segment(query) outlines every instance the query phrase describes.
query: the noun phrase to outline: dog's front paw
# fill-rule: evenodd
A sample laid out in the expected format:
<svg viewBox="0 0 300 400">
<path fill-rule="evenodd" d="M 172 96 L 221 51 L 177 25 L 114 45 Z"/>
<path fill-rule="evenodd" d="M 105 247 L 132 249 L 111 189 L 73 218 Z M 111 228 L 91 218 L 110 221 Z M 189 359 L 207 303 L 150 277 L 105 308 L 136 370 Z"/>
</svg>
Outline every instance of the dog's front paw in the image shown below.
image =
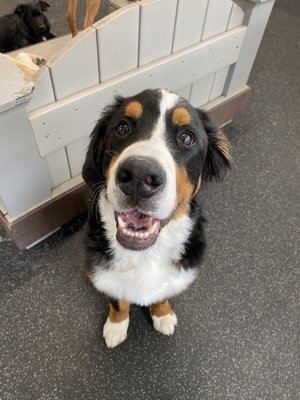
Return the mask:
<svg viewBox="0 0 300 400">
<path fill-rule="evenodd" d="M 115 323 L 110 321 L 109 317 L 108 317 L 104 326 L 103 331 L 103 336 L 105 340 L 107 347 L 112 348 L 113 348 L 120 344 L 125 340 L 127 336 L 127 332 L 129 324 L 129 318 L 125 319 L 124 321 Z"/>
<path fill-rule="evenodd" d="M 174 333 L 175 327 L 177 324 L 177 318 L 175 313 L 171 313 L 173 314 L 169 314 L 162 316 L 158 317 L 154 315 L 152 315 L 153 325 L 156 330 L 165 335 L 171 335 Z"/>
</svg>

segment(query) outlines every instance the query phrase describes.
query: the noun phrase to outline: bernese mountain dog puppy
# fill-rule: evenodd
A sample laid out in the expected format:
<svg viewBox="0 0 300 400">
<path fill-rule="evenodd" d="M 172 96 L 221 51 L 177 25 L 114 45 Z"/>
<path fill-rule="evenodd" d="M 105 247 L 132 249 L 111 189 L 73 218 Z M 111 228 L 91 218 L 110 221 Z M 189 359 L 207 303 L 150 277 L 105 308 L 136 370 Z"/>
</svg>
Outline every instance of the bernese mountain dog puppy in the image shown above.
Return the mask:
<svg viewBox="0 0 300 400">
<path fill-rule="evenodd" d="M 162 90 L 146 90 L 130 98 L 117 97 L 114 103 L 105 109 L 101 118 L 93 130 L 82 173 L 84 179 L 91 189 L 93 196 L 86 235 L 87 274 L 96 289 L 110 297 L 109 314 L 103 329 L 103 335 L 109 348 L 115 347 L 126 339 L 129 322 L 130 303 L 149 307 L 154 328 L 165 335 L 172 335 L 177 322 L 177 318 L 168 300 L 184 290 L 194 281 L 203 256 L 205 245 L 202 216 L 199 204 L 199 196 L 202 183 L 214 179 L 220 180 L 230 165 L 229 144 L 224 134 L 215 127 L 204 112 L 194 108 L 184 99 L 175 94 Z"/>
</svg>

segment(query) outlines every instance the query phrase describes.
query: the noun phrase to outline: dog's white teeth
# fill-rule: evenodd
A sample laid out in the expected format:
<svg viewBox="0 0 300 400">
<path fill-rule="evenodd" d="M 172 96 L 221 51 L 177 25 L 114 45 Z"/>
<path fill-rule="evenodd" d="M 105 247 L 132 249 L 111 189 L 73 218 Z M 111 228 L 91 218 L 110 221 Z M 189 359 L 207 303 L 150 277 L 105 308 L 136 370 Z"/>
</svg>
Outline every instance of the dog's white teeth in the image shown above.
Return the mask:
<svg viewBox="0 0 300 400">
<path fill-rule="evenodd" d="M 142 239 L 147 239 L 150 235 L 150 233 L 148 232 L 140 233 L 142 232 L 135 232 L 125 228 L 122 229 L 124 235 L 132 237 L 134 237 Z"/>
<path fill-rule="evenodd" d="M 151 227 L 148 232 L 149 232 L 149 235 L 153 234 L 157 227 L 158 223 L 159 222 L 155 222 Z"/>
<path fill-rule="evenodd" d="M 134 232 L 133 232 L 130 230 L 125 228 L 121 229 L 123 230 L 124 235 L 132 237 L 134 236 Z"/>
<path fill-rule="evenodd" d="M 118 223 L 121 228 L 125 228 L 126 227 L 126 223 L 124 222 L 120 216 L 118 216 Z"/>
<path fill-rule="evenodd" d="M 144 232 L 146 233 L 139 233 L 138 236 L 139 238 L 144 239 L 148 238 L 150 236 L 149 232 Z"/>
</svg>

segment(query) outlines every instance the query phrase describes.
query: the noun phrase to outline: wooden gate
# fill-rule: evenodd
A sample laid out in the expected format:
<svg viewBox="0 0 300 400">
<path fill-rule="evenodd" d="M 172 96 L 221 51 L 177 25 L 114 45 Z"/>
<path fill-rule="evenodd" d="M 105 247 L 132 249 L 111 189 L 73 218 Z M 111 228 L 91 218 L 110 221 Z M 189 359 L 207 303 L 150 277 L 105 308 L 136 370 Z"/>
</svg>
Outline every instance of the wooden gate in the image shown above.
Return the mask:
<svg viewBox="0 0 300 400">
<path fill-rule="evenodd" d="M 68 42 L 48 60 L 46 65 L 34 76 L 35 91 L 28 104 L 14 105 L 0 113 L 1 133 L 0 166 L 0 194 L 2 206 L 1 219 L 20 248 L 24 248 L 82 211 L 85 207 L 84 194 L 86 190 L 81 177 L 81 171 L 90 132 L 100 116 L 101 109 L 117 94 L 128 96 L 147 88 L 161 88 L 175 92 L 189 100 L 194 106 L 205 108 L 219 124 L 225 124 L 239 114 L 245 106 L 249 90 L 247 82 L 274 0 L 144 0 L 122 8 L 96 23 Z M 41 45 L 50 47 L 51 41 Z"/>
</svg>

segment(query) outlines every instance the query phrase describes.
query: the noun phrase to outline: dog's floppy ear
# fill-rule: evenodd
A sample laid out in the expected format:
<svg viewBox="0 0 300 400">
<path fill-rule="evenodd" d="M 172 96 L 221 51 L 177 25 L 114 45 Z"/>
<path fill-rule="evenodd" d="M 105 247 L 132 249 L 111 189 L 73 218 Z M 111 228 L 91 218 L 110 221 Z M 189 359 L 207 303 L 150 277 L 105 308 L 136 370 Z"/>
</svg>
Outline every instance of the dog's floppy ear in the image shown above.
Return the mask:
<svg viewBox="0 0 300 400">
<path fill-rule="evenodd" d="M 82 176 L 84 180 L 90 188 L 93 188 L 96 184 L 104 181 L 102 170 L 102 161 L 103 157 L 101 153 L 103 152 L 104 148 L 104 136 L 105 130 L 101 128 L 101 121 L 99 121 L 95 127 L 91 135 L 91 140 L 87 152 L 85 161 L 82 170 Z"/>
<path fill-rule="evenodd" d="M 44 12 L 48 10 L 46 9 L 51 6 L 45 1 L 38 1 L 37 4 L 39 4 L 41 6 L 41 10 Z"/>
<path fill-rule="evenodd" d="M 17 6 L 14 11 L 14 14 L 16 14 L 21 18 L 25 15 L 26 11 L 28 11 L 29 8 L 27 4 L 21 4 Z"/>
<path fill-rule="evenodd" d="M 207 135 L 208 140 L 207 151 L 205 158 L 202 175 L 202 179 L 205 181 L 217 180 L 221 180 L 224 176 L 231 165 L 231 158 L 228 140 L 222 131 L 217 129 L 215 125 L 211 121 L 207 114 L 203 111 L 199 111 L 200 116 L 203 122 Z"/>
<path fill-rule="evenodd" d="M 104 183 L 105 180 L 102 168 L 103 166 L 103 161 L 105 153 L 105 134 L 109 123 L 117 108 L 122 104 L 123 98 L 121 97 L 117 97 L 115 103 L 105 108 L 101 119 L 97 123 L 91 135 L 91 140 L 87 152 L 85 161 L 83 167 L 82 172 L 82 176 L 84 180 L 91 189 L 97 189 L 96 184 L 100 183 Z"/>
</svg>

